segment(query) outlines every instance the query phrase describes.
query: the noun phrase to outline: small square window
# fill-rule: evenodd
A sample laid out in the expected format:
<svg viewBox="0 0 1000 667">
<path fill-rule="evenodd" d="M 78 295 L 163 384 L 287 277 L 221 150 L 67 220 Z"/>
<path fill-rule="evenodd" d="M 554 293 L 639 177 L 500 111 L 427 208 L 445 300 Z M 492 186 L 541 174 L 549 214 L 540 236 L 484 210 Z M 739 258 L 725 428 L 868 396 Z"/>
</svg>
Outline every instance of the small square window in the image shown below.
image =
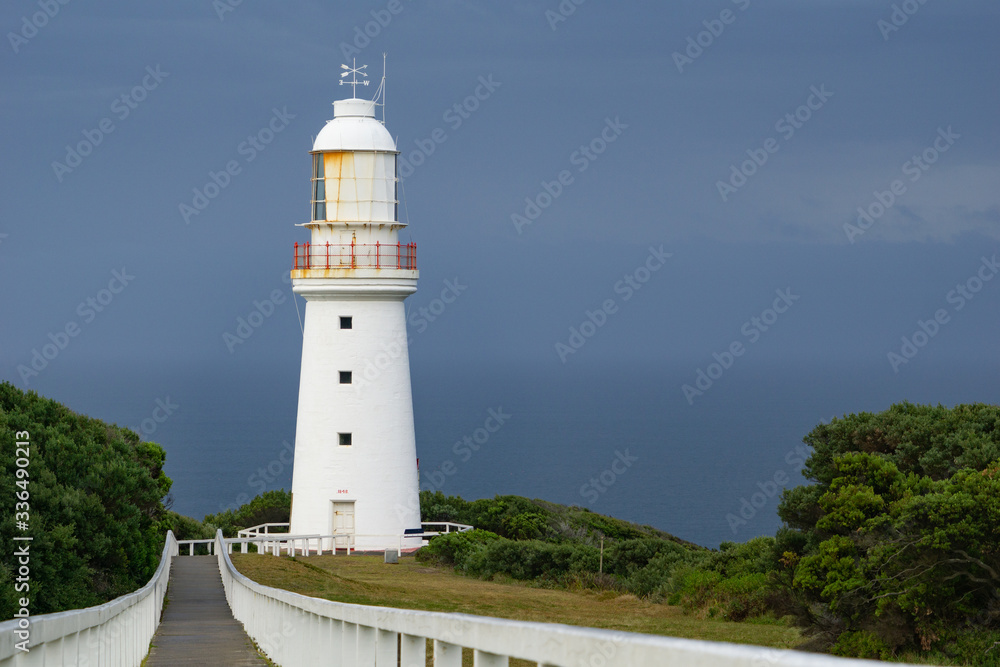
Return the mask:
<svg viewBox="0 0 1000 667">
<path fill-rule="evenodd" d="M 339 380 L 340 384 L 352 384 L 352 371 L 339 371 Z"/>
<path fill-rule="evenodd" d="M 348 446 L 352 445 L 352 433 L 339 433 L 339 445 L 344 446 Z"/>
<path fill-rule="evenodd" d="M 340 329 L 353 329 L 353 318 L 349 316 L 340 316 Z"/>
</svg>

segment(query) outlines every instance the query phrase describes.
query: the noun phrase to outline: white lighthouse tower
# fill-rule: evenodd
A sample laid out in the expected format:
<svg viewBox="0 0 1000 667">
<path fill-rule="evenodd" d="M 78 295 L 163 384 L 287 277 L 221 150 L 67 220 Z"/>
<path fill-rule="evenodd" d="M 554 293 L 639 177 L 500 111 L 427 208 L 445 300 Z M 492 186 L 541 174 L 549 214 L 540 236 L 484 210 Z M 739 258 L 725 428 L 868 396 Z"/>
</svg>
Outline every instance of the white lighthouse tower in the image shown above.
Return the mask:
<svg viewBox="0 0 1000 667">
<path fill-rule="evenodd" d="M 291 534 L 337 535 L 336 544 L 366 550 L 419 547 L 420 524 L 417 466 L 404 304 L 404 299 L 416 291 L 417 279 L 415 244 L 401 244 L 397 234 L 406 226 L 397 219 L 396 144 L 382 122 L 376 119 L 376 102 L 354 97 L 334 102 L 334 116 L 317 135 L 313 148 L 311 220 L 301 225 L 311 230 L 310 243 L 296 244 L 292 280 L 294 292 L 305 297 L 306 304 L 292 484 Z M 354 86 L 366 84 L 363 69 L 344 67 Z"/>
</svg>

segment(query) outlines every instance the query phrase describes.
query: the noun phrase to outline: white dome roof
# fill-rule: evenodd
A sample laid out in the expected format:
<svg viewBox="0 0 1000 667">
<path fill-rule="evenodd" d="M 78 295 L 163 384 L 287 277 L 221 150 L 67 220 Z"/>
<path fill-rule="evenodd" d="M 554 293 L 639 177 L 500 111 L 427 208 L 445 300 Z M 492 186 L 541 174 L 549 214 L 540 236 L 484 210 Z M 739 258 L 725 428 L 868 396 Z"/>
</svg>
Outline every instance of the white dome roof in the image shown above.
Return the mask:
<svg viewBox="0 0 1000 667">
<path fill-rule="evenodd" d="M 327 123 L 315 139 L 313 151 L 396 151 L 395 141 L 382 123 L 375 119 L 374 101 L 353 98 L 334 102 L 335 118 Z"/>
</svg>

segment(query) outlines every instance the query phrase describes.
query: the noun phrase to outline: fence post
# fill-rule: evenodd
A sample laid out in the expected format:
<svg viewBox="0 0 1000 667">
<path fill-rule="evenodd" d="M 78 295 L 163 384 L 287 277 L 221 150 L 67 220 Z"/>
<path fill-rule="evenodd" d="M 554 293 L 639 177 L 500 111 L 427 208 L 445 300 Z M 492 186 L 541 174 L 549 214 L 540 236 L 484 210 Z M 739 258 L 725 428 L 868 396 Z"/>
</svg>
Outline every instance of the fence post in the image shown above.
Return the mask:
<svg viewBox="0 0 1000 667">
<path fill-rule="evenodd" d="M 438 640 L 434 640 L 433 659 L 434 667 L 462 667 L 462 650 L 461 646 L 451 644 Z"/>
<path fill-rule="evenodd" d="M 370 626 L 356 625 L 357 637 L 357 665 L 362 666 L 374 665 L 376 658 L 376 648 L 377 636 L 376 629 Z"/>
<path fill-rule="evenodd" d="M 343 643 L 344 639 L 343 632 L 343 622 L 338 619 L 328 618 L 324 624 L 323 633 L 325 638 L 325 642 L 328 648 L 323 655 L 332 656 L 343 655 Z M 425 667 L 422 663 L 419 667 Z"/>
<path fill-rule="evenodd" d="M 508 667 L 509 662 L 508 657 L 477 650 L 474 653 L 474 667 Z"/>
<path fill-rule="evenodd" d="M 357 659 L 358 647 L 358 625 L 344 621 L 341 625 L 341 665 L 344 667 L 356 667 L 360 664 Z"/>
<path fill-rule="evenodd" d="M 398 634 L 394 632 L 380 629 L 376 629 L 376 646 L 375 663 L 376 667 L 397 667 L 397 656 Z"/>
<path fill-rule="evenodd" d="M 424 637 L 405 634 L 401 637 L 400 658 L 400 667 L 425 667 L 426 663 L 426 640 Z"/>
</svg>

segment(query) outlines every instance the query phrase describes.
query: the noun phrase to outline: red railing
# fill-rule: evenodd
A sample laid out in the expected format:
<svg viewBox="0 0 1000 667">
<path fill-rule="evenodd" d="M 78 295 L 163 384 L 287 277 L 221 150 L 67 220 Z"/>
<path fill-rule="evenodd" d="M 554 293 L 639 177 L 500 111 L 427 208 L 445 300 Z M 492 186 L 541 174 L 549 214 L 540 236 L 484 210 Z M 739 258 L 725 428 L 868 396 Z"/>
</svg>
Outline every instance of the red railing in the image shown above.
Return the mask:
<svg viewBox="0 0 1000 667">
<path fill-rule="evenodd" d="M 381 244 L 331 244 L 295 243 L 293 269 L 310 269 L 366 268 L 416 270 L 416 244 Z"/>
</svg>

